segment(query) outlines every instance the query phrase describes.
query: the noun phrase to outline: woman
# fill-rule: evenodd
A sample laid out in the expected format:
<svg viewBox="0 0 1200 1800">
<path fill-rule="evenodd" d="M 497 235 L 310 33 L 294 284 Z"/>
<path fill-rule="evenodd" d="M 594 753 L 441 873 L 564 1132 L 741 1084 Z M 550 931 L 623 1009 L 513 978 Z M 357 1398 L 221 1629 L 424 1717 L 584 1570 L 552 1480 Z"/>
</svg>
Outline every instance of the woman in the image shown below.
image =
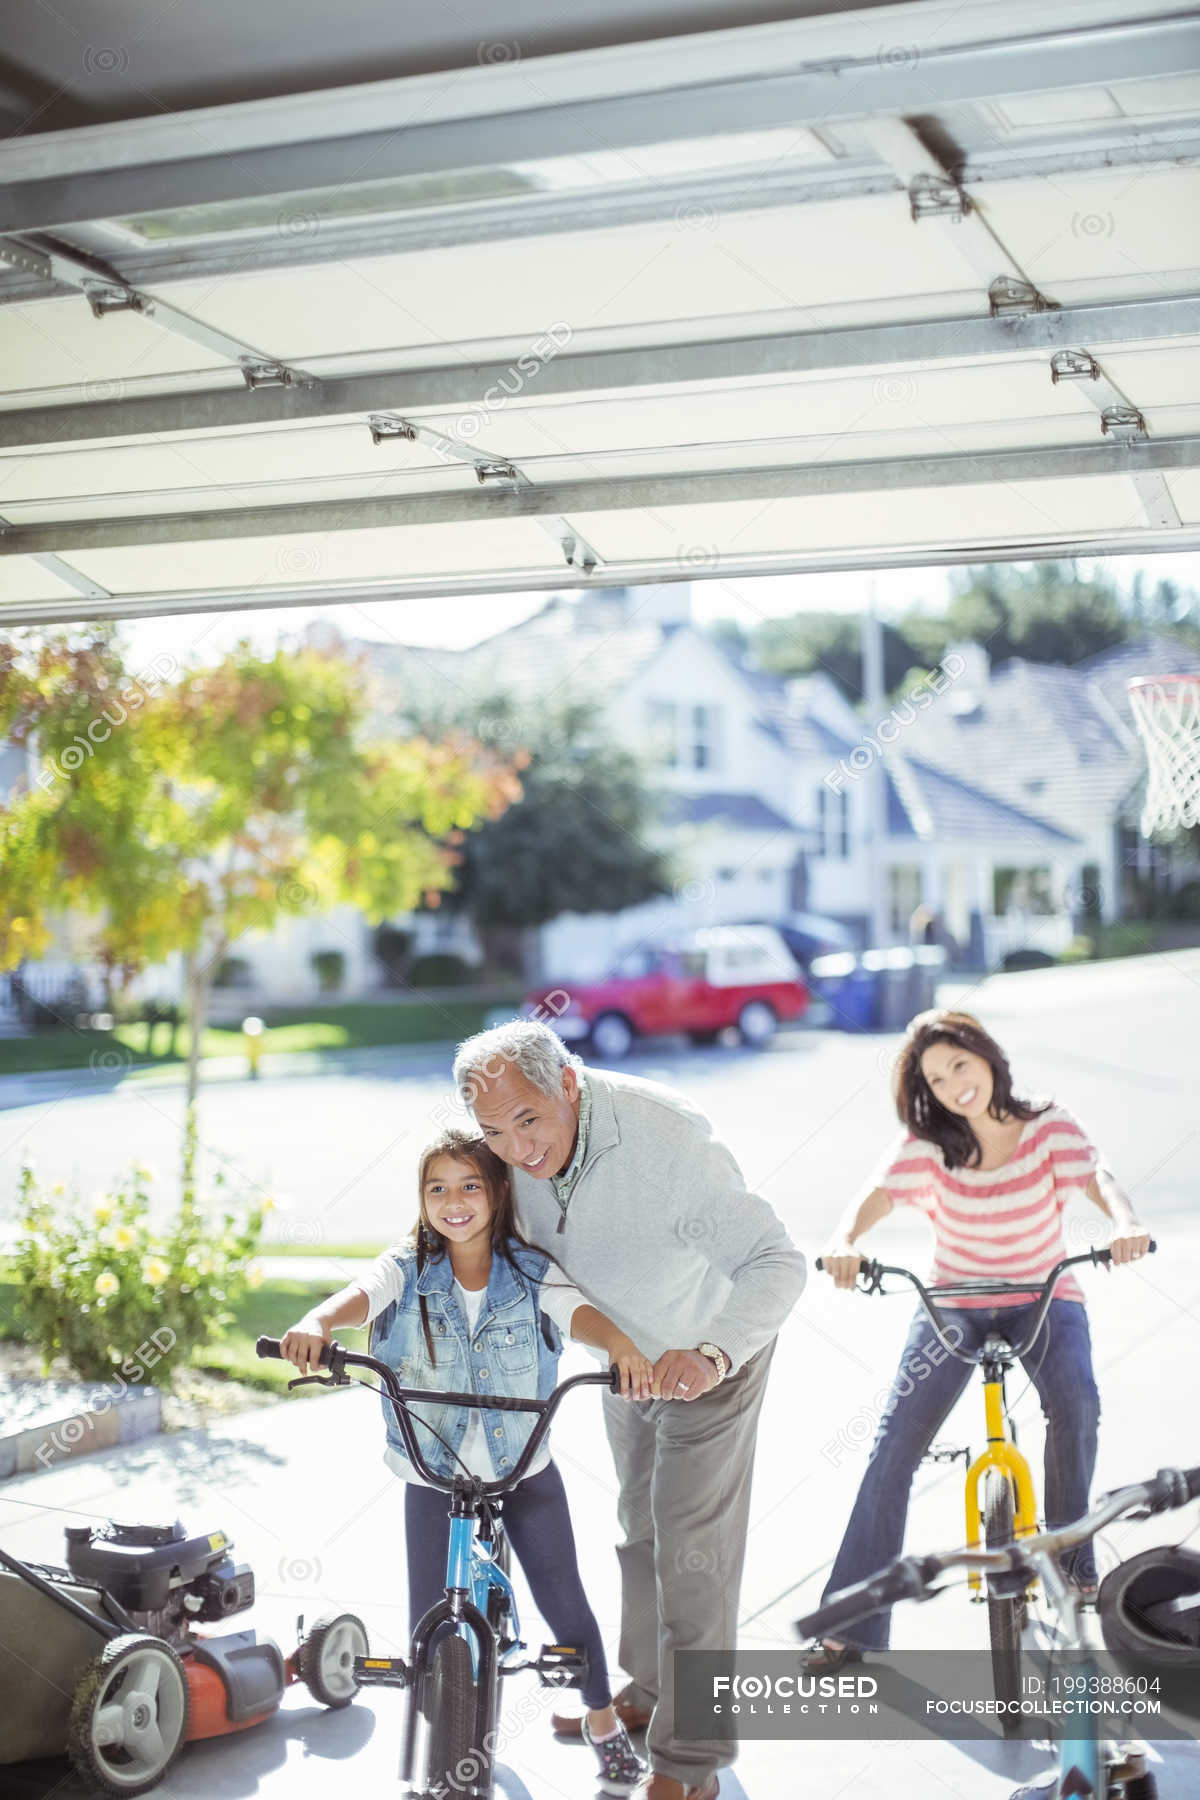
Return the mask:
<svg viewBox="0 0 1200 1800">
<path fill-rule="evenodd" d="M 1053 1101 L 1034 1105 L 1014 1096 L 1007 1057 L 977 1019 L 966 1013 L 933 1010 L 912 1020 L 899 1056 L 894 1083 L 897 1112 L 905 1129 L 861 1197 L 848 1208 L 822 1264 L 839 1289 L 853 1289 L 862 1260 L 857 1244 L 897 1204 L 912 1204 L 928 1216 L 936 1239 L 932 1285 L 990 1278 L 1031 1283 L 1029 1293 L 972 1296 L 939 1308 L 964 1352 L 978 1350 L 991 1330 L 1003 1330 L 1018 1341 L 1032 1323 L 1037 1288 L 1065 1253 L 1061 1215 L 1071 1192 L 1084 1192 L 1113 1223 L 1112 1264 L 1133 1262 L 1146 1253 L 1150 1238 L 1073 1116 Z M 825 1590 L 826 1597 L 874 1573 L 902 1551 L 910 1488 L 918 1464 L 972 1376 L 971 1367 L 951 1357 L 929 1358 L 935 1340 L 924 1308 L 918 1308 L 846 1531 Z M 1064 1526 L 1087 1511 L 1095 1460 L 1099 1409 L 1083 1293 L 1069 1272 L 1059 1279 L 1043 1328 L 1022 1362 L 1039 1395 L 1046 1422 L 1044 1506 L 1048 1529 Z M 890 1611 L 861 1620 L 847 1640 L 825 1639 L 808 1658 L 809 1669 L 832 1669 L 889 1643 Z M 1091 1543 L 1064 1558 L 1064 1569 L 1085 1599 L 1095 1596 L 1096 1574 Z"/>
</svg>

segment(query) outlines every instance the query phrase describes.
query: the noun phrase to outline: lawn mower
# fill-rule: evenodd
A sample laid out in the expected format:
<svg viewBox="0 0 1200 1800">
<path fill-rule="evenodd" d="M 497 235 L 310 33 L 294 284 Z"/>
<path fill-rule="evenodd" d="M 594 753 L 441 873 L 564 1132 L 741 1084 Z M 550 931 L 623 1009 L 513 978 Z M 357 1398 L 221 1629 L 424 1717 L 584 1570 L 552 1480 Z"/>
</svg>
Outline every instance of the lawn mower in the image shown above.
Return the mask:
<svg viewBox="0 0 1200 1800">
<path fill-rule="evenodd" d="M 0 1764 L 67 1753 L 84 1779 L 110 1796 L 135 1796 L 155 1787 L 184 1743 L 249 1729 L 272 1716 L 288 1684 L 300 1680 L 325 1707 L 343 1708 L 357 1692 L 354 1658 L 368 1655 L 368 1637 L 361 1620 L 349 1613 L 322 1616 L 306 1633 L 298 1621 L 298 1647 L 286 1660 L 275 1643 L 248 1630 L 209 1634 L 196 1628 L 247 1610 L 254 1602 L 254 1576 L 249 1566 L 233 1562 L 231 1542 L 220 1532 L 189 1538 L 180 1522 L 167 1526 L 108 1524 L 66 1527 L 66 1569 L 26 1563 L 0 1549 L 0 1680 L 7 1703 L 0 1712 Z"/>
</svg>

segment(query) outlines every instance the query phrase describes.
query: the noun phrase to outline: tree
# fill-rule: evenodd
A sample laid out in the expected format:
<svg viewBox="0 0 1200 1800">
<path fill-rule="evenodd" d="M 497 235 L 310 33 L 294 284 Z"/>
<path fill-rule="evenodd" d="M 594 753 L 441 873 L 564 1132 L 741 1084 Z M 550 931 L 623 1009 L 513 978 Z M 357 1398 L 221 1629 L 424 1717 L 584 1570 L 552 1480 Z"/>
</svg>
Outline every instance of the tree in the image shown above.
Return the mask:
<svg viewBox="0 0 1200 1800">
<path fill-rule="evenodd" d="M 1083 577 L 1074 561 L 1015 565 L 1009 564 L 970 568 L 959 580 L 947 610 L 947 623 L 952 639 L 971 638 L 986 645 L 994 662 L 1017 656 L 1033 662 L 1076 663 L 1124 641 L 1131 633 L 1131 612 L 1116 582 L 1105 573 Z"/>
<path fill-rule="evenodd" d="M 489 969 L 496 968 L 517 933 L 545 923 L 564 912 L 614 912 L 671 891 L 674 876 L 666 855 L 646 838 L 655 816 L 640 763 L 606 736 L 599 710 L 590 703 L 568 701 L 551 710 L 524 709 L 506 696 L 491 696 L 469 715 L 482 741 L 495 746 L 521 767 L 521 800 L 463 835 L 454 891 L 443 903 L 468 914 L 482 943 Z"/>
<path fill-rule="evenodd" d="M 819 612 L 765 620 L 755 630 L 752 647 L 763 670 L 785 677 L 803 675 L 819 670 L 831 676 L 849 700 L 857 702 L 863 699 L 861 625 L 858 614 Z M 922 661 L 921 649 L 908 638 L 903 627 L 884 624 L 884 684 L 889 690 L 897 686 L 908 669 Z"/>
<path fill-rule="evenodd" d="M 519 797 L 519 783 L 500 758 L 467 739 L 364 742 L 362 671 L 335 654 L 309 647 L 259 658 L 244 641 L 215 665 L 178 672 L 177 680 L 130 680 L 111 629 L 80 639 L 62 633 L 12 649 L 0 667 L 0 735 L 36 748 L 41 773 L 0 807 L 6 878 L 0 894 L 0 968 L 46 946 L 51 916 L 75 909 L 95 916 L 97 954 L 120 982 L 177 951 L 183 955 L 189 1040 L 184 1192 L 193 1182 L 192 1150 L 201 1043 L 213 976 L 232 945 L 250 929 L 269 929 L 281 916 L 354 903 L 375 923 L 452 884 L 455 836 Z"/>
</svg>

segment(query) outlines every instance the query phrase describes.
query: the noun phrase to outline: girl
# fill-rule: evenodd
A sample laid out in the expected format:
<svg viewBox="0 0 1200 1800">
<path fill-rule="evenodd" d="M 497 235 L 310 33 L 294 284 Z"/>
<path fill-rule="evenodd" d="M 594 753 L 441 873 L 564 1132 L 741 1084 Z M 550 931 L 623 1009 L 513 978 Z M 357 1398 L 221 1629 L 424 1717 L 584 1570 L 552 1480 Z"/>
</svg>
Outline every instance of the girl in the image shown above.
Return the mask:
<svg viewBox="0 0 1200 1800">
<path fill-rule="evenodd" d="M 1050 1101 L 1036 1106 L 1014 1096 L 1006 1056 L 976 1018 L 966 1013 L 933 1010 L 913 1018 L 897 1061 L 894 1086 L 897 1111 L 905 1129 L 863 1196 L 850 1206 L 822 1263 L 840 1289 L 853 1289 L 861 1261 L 857 1242 L 898 1203 L 914 1205 L 928 1216 L 936 1238 L 932 1284 L 987 1278 L 1028 1280 L 1035 1290 L 1063 1255 L 1062 1212 L 1071 1191 L 1082 1191 L 1113 1221 L 1112 1264 L 1133 1262 L 1146 1253 L 1150 1239 L 1070 1112 Z M 922 1307 L 914 1320 L 825 1596 L 869 1576 L 902 1552 L 910 1486 L 918 1464 L 971 1378 L 971 1368 L 941 1352 L 936 1362 L 921 1353 L 937 1345 Z M 1045 1510 L 1048 1529 L 1063 1527 L 1088 1511 L 1099 1412 L 1083 1293 L 1069 1272 L 1060 1279 L 1042 1330 L 1024 1361 L 1045 1415 Z M 991 1330 L 1005 1330 L 1019 1340 L 1032 1322 L 1036 1294 L 964 1297 L 940 1309 L 963 1351 L 978 1350 Z M 853 1643 L 827 1638 L 807 1659 L 808 1669 L 828 1670 L 889 1643 L 890 1613 L 881 1611 L 854 1626 Z M 1064 1568 L 1085 1599 L 1095 1596 L 1096 1574 L 1091 1543 L 1064 1558 Z"/>
<path fill-rule="evenodd" d="M 450 1129 L 424 1150 L 419 1170 L 419 1216 L 412 1244 L 380 1255 L 370 1272 L 300 1319 L 282 1339 L 283 1355 L 305 1374 L 316 1365 L 333 1329 L 372 1322 L 372 1352 L 396 1369 L 404 1386 L 545 1398 L 554 1386 L 562 1333 L 600 1349 L 619 1370 L 625 1398 L 650 1399 L 653 1368 L 631 1340 L 560 1276 L 548 1257 L 525 1243 L 515 1231 L 509 1171 L 483 1141 Z M 564 1485 L 544 1443 L 524 1480 L 503 1497 L 505 1528 L 538 1608 L 558 1641 L 584 1646 L 589 1664 L 583 1730 L 600 1763 L 599 1787 L 610 1795 L 631 1793 L 645 1770 L 614 1712 L 601 1636 L 582 1587 Z M 441 1595 L 449 1535 L 447 1496 L 421 1482 L 408 1460 L 387 1402 L 387 1464 L 407 1483 L 405 1501 L 410 1630 Z M 536 1421 L 533 1414 L 431 1406 L 414 1409 L 481 1480 L 501 1479 L 514 1465 Z M 445 1446 L 418 1426 L 422 1453 L 440 1476 L 461 1468 Z"/>
</svg>

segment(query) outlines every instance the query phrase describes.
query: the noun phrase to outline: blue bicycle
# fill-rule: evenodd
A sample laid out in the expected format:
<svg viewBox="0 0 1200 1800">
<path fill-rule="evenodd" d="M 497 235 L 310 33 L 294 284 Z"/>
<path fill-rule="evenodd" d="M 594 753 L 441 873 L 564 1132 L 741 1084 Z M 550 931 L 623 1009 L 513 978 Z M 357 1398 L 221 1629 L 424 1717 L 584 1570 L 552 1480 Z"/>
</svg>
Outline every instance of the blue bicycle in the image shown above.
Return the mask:
<svg viewBox="0 0 1200 1800">
<path fill-rule="evenodd" d="M 614 1370 L 578 1375 L 562 1383 L 544 1401 L 450 1392 L 437 1394 L 440 1405 L 532 1412 L 539 1416 L 510 1476 L 486 1483 L 464 1471 L 444 1478 L 430 1467 L 418 1446 L 410 1405 L 430 1401 L 429 1390 L 402 1388 L 389 1365 L 332 1341 L 321 1353 L 326 1375 L 300 1377 L 288 1385 L 352 1385 L 347 1368 L 360 1368 L 376 1376 L 394 1409 L 408 1460 L 425 1482 L 450 1496 L 450 1531 L 444 1596 L 417 1622 L 407 1659 L 369 1656 L 354 1657 L 353 1677 L 357 1685 L 406 1689 L 410 1696 L 403 1733 L 399 1774 L 412 1800 L 493 1800 L 500 1677 L 532 1668 L 546 1687 L 581 1686 L 587 1677 L 586 1655 L 578 1646 L 548 1645 L 531 1658 L 522 1639 L 500 1509 L 502 1495 L 523 1480 L 565 1395 L 578 1387 L 600 1385 L 619 1392 L 619 1374 Z M 259 1357 L 280 1357 L 279 1341 L 261 1336 L 255 1345 Z M 423 1775 L 414 1781 L 421 1722 L 424 1726 Z"/>
<path fill-rule="evenodd" d="M 1058 1566 L 1061 1552 L 1077 1547 L 1120 1518 L 1144 1517 L 1179 1507 L 1200 1496 L 1200 1466 L 1185 1470 L 1165 1468 L 1150 1480 L 1116 1489 L 1070 1527 L 1028 1536 L 1009 1546 L 899 1557 L 877 1574 L 836 1594 L 818 1610 L 796 1622 L 801 1637 L 832 1635 L 881 1609 L 904 1600 L 925 1600 L 944 1590 L 942 1580 L 950 1570 L 977 1571 L 1019 1587 L 1038 1577 L 1059 1619 L 1054 1651 L 1060 1671 L 1068 1671 L 1065 1691 L 1087 1694 L 1100 1691 L 1093 1659 L 1083 1628 L 1079 1596 Z M 1150 1672 L 1156 1690 L 1166 1691 L 1170 1707 L 1200 1718 L 1200 1556 L 1169 1550 L 1148 1552 L 1115 1570 L 1102 1584 L 1098 1604 L 1106 1647 L 1135 1682 Z M 1140 1749 L 1100 1737 L 1093 1713 L 1084 1707 L 1080 1724 L 1072 1725 L 1057 1746 L 1057 1769 L 1010 1796 L 1017 1800 L 1156 1800 L 1156 1783 Z"/>
</svg>

